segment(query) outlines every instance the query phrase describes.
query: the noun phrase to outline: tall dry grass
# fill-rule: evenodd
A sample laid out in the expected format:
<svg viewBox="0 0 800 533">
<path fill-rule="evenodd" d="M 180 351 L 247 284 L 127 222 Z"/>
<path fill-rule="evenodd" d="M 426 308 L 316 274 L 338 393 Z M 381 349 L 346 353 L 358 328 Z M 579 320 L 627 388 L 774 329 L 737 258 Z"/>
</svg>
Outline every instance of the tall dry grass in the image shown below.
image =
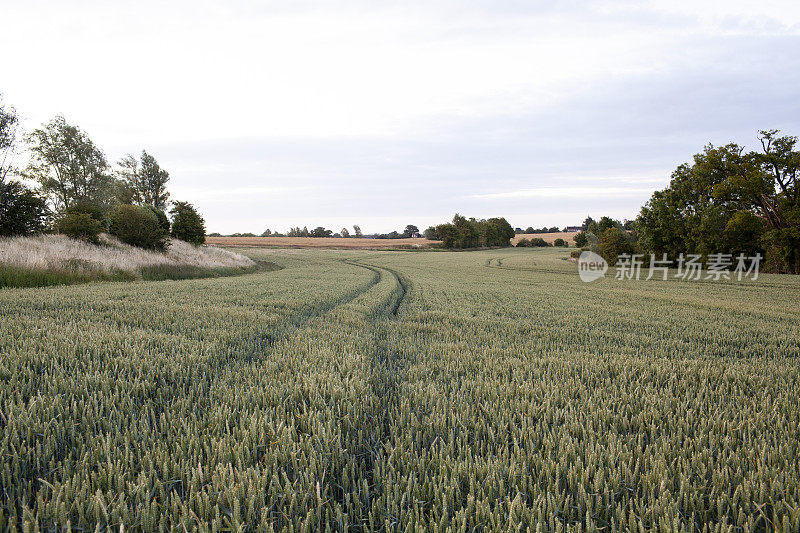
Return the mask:
<svg viewBox="0 0 800 533">
<path fill-rule="evenodd" d="M 81 276 L 91 276 L 97 274 L 125 273 L 135 276 L 148 269 L 161 268 L 217 270 L 226 269 L 247 268 L 256 264 L 248 257 L 216 247 L 197 247 L 183 241 L 172 239 L 166 253 L 161 253 L 129 246 L 108 235 L 101 236 L 101 245 L 94 245 L 59 235 L 43 235 L 32 237 L 0 238 L 0 266 L 35 272 L 67 272 Z"/>
</svg>

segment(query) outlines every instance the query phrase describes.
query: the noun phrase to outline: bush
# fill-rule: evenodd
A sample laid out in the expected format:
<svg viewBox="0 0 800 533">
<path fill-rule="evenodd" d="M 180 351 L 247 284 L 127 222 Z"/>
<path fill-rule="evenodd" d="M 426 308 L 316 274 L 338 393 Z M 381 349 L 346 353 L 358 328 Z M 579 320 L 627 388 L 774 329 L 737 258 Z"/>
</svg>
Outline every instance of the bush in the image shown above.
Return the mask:
<svg viewBox="0 0 800 533">
<path fill-rule="evenodd" d="M 574 236 L 573 239 L 577 247 L 583 247 L 587 245 L 588 243 L 588 237 L 586 232 L 585 231 L 581 231 Z"/>
<path fill-rule="evenodd" d="M 95 244 L 99 244 L 99 235 L 104 229 L 102 223 L 86 213 L 80 212 L 66 212 L 56 223 L 55 228 L 58 233 L 63 234 L 71 238 Z"/>
<path fill-rule="evenodd" d="M 170 213 L 173 217 L 172 222 L 172 230 L 171 235 L 176 238 L 196 245 L 201 245 L 205 243 L 205 224 L 203 219 L 191 204 L 187 202 L 175 202 L 174 206 Z"/>
<path fill-rule="evenodd" d="M 103 208 L 97 204 L 88 200 L 80 200 L 64 210 L 64 215 L 75 214 L 85 214 L 101 224 L 103 231 L 107 229 L 108 225 L 107 214 Z"/>
<path fill-rule="evenodd" d="M 160 224 L 157 216 L 151 209 L 142 206 L 126 205 L 120 205 L 111 215 L 109 232 L 125 243 L 142 248 L 164 251 L 168 244 L 166 239 L 167 235 Z"/>
<path fill-rule="evenodd" d="M 34 191 L 17 181 L 9 181 L 4 183 L 0 181 L 0 236 L 23 236 L 38 233 L 44 230 L 50 212 L 44 199 Z"/>
<path fill-rule="evenodd" d="M 553 245 L 553 246 L 560 247 L 568 247 L 568 243 L 563 239 L 562 238 L 558 238 L 554 240 Z"/>
<path fill-rule="evenodd" d="M 633 254 L 635 250 L 631 237 L 627 232 L 615 226 L 612 226 L 604 231 L 597 245 L 597 253 L 603 257 L 610 265 L 616 264 L 618 256 L 622 254 Z"/>
<path fill-rule="evenodd" d="M 552 246 L 546 241 L 540 237 L 528 239 L 522 239 L 516 243 L 516 247 L 547 247 Z"/>
<path fill-rule="evenodd" d="M 165 236 L 170 233 L 171 225 L 169 220 L 165 212 L 151 205 L 147 204 L 143 206 L 155 214 L 158 220 L 160 226 L 164 232 Z"/>
</svg>

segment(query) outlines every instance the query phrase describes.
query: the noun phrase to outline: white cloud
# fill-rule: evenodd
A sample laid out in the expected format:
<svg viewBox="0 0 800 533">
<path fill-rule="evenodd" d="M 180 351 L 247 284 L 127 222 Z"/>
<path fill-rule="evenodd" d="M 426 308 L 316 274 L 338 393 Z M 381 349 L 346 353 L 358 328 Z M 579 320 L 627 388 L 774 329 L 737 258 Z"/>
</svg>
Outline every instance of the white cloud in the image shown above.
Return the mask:
<svg viewBox="0 0 800 533">
<path fill-rule="evenodd" d="M 0 42 L 4 54 L 0 92 L 22 112 L 28 130 L 60 112 L 87 131 L 115 162 L 122 154 L 148 148 L 171 173 L 173 196 L 199 204 L 213 228 L 226 232 L 256 230 L 264 224 L 287 227 L 313 217 L 321 224 L 340 224 L 349 216 L 376 223 L 375 232 L 398 228 L 417 212 L 422 220 L 491 207 L 494 214 L 529 213 L 516 207 L 525 199 L 548 198 L 552 224 L 574 223 L 573 214 L 590 209 L 634 215 L 644 197 L 667 182 L 670 170 L 708 142 L 751 141 L 758 128 L 781 127 L 797 135 L 800 124 L 796 94 L 800 6 L 797 2 L 608 0 L 599 2 L 433 1 L 377 2 L 361 1 L 225 3 L 201 0 L 168 2 L 36 1 L 3 3 Z"/>
<path fill-rule="evenodd" d="M 470 195 L 471 198 L 490 200 L 531 198 L 567 199 L 582 198 L 590 199 L 613 198 L 622 198 L 631 197 L 636 198 L 647 197 L 654 191 L 653 187 L 624 187 L 590 186 L 577 187 L 572 185 L 565 187 L 541 187 L 481 194 Z"/>
</svg>

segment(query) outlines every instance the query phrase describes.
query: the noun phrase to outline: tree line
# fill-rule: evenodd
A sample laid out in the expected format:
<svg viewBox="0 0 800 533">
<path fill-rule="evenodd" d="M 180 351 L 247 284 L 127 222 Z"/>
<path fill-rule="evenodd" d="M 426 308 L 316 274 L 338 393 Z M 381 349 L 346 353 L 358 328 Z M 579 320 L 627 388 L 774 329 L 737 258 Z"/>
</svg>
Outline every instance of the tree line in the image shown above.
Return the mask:
<svg viewBox="0 0 800 533">
<path fill-rule="evenodd" d="M 454 249 L 466 249 L 488 247 L 506 247 L 510 245 L 510 240 L 515 236 L 515 231 L 505 218 L 499 217 L 484 219 L 467 218 L 459 214 L 455 214 L 452 222 L 443 224 L 428 228 L 425 232 L 425 237 L 432 240 L 441 240 L 443 248 Z"/>
<path fill-rule="evenodd" d="M 161 167 L 155 157 L 143 149 L 139 157 L 128 154 L 114 166 L 109 163 L 103 151 L 97 147 L 88 134 L 59 115 L 26 135 L 22 135 L 16 110 L 3 102 L 0 94 L 0 236 L 23 236 L 52 231 L 97 244 L 101 233 L 107 232 L 132 245 L 161 250 L 167 248 L 169 236 L 197 244 L 205 243 L 205 222 L 190 203 L 171 200 L 167 187 L 169 173 Z M 14 166 L 15 156 L 25 146 L 30 156 L 25 168 Z M 36 182 L 39 188 L 30 188 L 24 180 Z"/>
<path fill-rule="evenodd" d="M 402 232 L 394 231 L 384 234 L 372 234 L 364 235 L 359 225 L 354 225 L 352 234 L 346 227 L 335 233 L 333 231 L 321 226 L 309 230 L 307 226 L 301 227 L 292 227 L 285 233 L 275 232 L 270 229 L 265 230 L 260 236 L 263 237 L 307 237 L 318 238 L 322 237 L 341 238 L 360 238 L 393 239 L 416 238 L 421 236 L 418 227 L 412 224 L 408 224 Z M 233 237 L 256 237 L 255 233 L 234 233 L 226 236 Z M 223 236 L 218 233 L 213 233 L 208 236 Z"/>
<path fill-rule="evenodd" d="M 688 163 L 681 164 L 672 174 L 669 187 L 654 193 L 634 221 L 621 222 L 604 216 L 598 222 L 588 217 L 575 239 L 577 246 L 598 251 L 608 262 L 615 262 L 620 254 L 642 253 L 646 262 L 651 254 L 660 260 L 664 257 L 674 262 L 681 254 L 696 254 L 706 260 L 710 254 L 720 253 L 750 257 L 760 254 L 765 258 L 764 270 L 780 273 L 800 274 L 800 190 L 797 183 L 800 172 L 800 153 L 797 149 L 797 137 L 779 135 L 779 130 L 761 130 L 759 134 L 760 149 L 748 151 L 735 143 L 719 146 L 708 145 Z"/>
</svg>

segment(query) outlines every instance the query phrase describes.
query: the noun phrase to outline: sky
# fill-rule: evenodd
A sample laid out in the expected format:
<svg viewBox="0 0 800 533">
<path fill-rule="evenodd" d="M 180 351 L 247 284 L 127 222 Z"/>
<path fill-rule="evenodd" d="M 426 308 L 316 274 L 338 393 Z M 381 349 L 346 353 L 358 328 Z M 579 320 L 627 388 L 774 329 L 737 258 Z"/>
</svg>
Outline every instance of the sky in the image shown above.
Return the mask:
<svg viewBox="0 0 800 533">
<path fill-rule="evenodd" d="M 504 215 L 514 227 L 579 225 L 586 215 L 633 219 L 654 190 L 667 187 L 671 171 L 707 145 L 734 142 L 756 148 L 758 130 L 776 128 L 795 136 L 800 132 L 800 3 L 788 1 L 516 1 L 343 1 L 207 2 L 203 0 L 159 2 L 0 1 L 0 50 L 0 94 L 19 111 L 28 132 L 60 113 L 89 134 L 112 162 L 147 149 L 169 173 L 172 199 L 192 202 L 206 219 L 209 233 L 285 231 L 292 226 L 324 226 L 335 231 L 358 223 L 365 232 L 386 232 L 414 224 L 422 228 L 449 220 L 455 212 L 479 218 Z"/>
</svg>

